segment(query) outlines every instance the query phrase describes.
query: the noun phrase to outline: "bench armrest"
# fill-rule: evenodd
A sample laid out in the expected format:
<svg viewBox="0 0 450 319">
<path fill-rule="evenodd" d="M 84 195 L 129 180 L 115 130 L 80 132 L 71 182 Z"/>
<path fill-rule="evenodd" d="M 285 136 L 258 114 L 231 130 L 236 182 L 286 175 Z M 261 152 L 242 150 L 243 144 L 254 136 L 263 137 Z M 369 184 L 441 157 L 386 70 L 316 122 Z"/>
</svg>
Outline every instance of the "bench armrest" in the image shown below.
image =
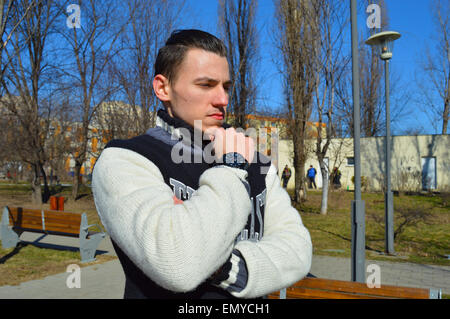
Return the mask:
<svg viewBox="0 0 450 319">
<path fill-rule="evenodd" d="M 86 225 L 88 226 L 83 227 L 83 229 L 89 229 L 90 227 L 97 226 L 103 233 L 104 231 L 100 225 L 96 223 L 97 224 Z"/>
</svg>

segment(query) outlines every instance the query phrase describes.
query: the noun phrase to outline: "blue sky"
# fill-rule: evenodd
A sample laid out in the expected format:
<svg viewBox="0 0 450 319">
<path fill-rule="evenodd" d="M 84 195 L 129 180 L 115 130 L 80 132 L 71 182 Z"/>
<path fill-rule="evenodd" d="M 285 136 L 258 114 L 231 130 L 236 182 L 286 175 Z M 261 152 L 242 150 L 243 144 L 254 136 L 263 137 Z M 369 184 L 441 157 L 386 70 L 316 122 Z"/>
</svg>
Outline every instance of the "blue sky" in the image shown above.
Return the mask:
<svg viewBox="0 0 450 319">
<path fill-rule="evenodd" d="M 416 79 L 421 73 L 418 62 L 424 57 L 423 50 L 427 46 L 434 50 L 434 45 L 431 41 L 435 30 L 431 15 L 430 4 L 431 0 L 385 0 L 387 6 L 389 18 L 389 29 L 401 33 L 401 38 L 395 42 L 394 54 L 390 64 L 392 73 L 391 84 L 395 78 L 398 82 L 398 90 L 410 90 L 410 98 L 404 108 L 403 114 L 398 121 L 392 124 L 393 134 L 402 134 L 409 128 L 421 128 L 423 133 L 430 134 L 437 133 L 431 124 L 430 120 L 423 111 Z M 275 55 L 272 41 L 271 30 L 274 20 L 274 9 L 273 0 L 259 0 L 257 24 L 260 35 L 260 75 L 258 104 L 270 108 L 279 106 L 283 101 L 282 89 L 279 73 L 274 63 Z M 217 35 L 217 11 L 218 1 L 210 0 L 186 0 L 187 7 L 182 18 L 182 28 L 200 28 Z M 358 17 L 358 30 L 360 34 L 366 26 L 367 13 L 361 12 Z M 405 103 L 391 98 L 391 108 L 395 109 L 397 103 Z"/>
</svg>

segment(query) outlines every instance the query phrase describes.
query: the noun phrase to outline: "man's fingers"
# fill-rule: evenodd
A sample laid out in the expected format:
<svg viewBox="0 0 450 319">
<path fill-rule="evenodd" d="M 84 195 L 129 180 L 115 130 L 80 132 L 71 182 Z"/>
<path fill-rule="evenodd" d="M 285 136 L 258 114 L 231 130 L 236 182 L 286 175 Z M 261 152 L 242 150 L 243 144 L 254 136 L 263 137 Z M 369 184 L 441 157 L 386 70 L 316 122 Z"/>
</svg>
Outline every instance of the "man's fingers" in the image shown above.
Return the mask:
<svg viewBox="0 0 450 319">
<path fill-rule="evenodd" d="M 250 163 L 252 162 L 254 155 L 255 148 L 254 147 L 254 142 L 251 137 L 247 137 L 242 133 L 237 131 L 233 128 L 224 129 L 219 127 L 218 129 L 212 130 L 211 133 L 213 136 L 214 150 L 217 158 L 221 158 L 226 153 L 236 152 L 240 154 Z"/>
<path fill-rule="evenodd" d="M 205 130 L 204 133 L 207 137 L 208 138 L 212 141 L 214 141 L 217 134 L 221 134 L 224 130 L 223 128 L 214 127 L 210 127 Z"/>
<path fill-rule="evenodd" d="M 183 204 L 183 200 L 178 199 L 174 194 L 173 196 L 173 200 L 175 205 L 179 204 Z"/>
</svg>

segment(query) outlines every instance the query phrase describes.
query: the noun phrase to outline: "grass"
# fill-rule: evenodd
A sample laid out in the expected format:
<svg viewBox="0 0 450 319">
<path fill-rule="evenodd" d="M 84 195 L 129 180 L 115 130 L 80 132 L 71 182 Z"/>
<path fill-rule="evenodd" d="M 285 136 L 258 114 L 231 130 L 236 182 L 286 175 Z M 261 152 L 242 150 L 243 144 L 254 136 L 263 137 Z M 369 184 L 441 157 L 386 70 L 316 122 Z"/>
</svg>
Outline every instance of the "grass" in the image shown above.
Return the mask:
<svg viewBox="0 0 450 319">
<path fill-rule="evenodd" d="M 72 264 L 76 264 L 83 267 L 108 261 L 117 257 L 106 255 L 96 255 L 96 261 L 89 263 L 80 264 L 80 255 L 78 251 L 64 250 L 58 250 L 40 247 L 25 243 L 19 243 L 15 248 L 5 249 L 0 248 L 0 286 L 7 285 L 16 285 L 31 280 L 40 279 L 50 275 L 61 273 L 66 271 L 68 265 Z"/>
<path fill-rule="evenodd" d="M 30 183 L 20 182 L 16 184 L 10 182 L 0 181 L 0 192 L 3 194 L 16 194 L 31 193 L 32 188 Z M 72 186 L 64 186 L 60 184 L 58 185 L 53 185 L 49 186 L 50 191 L 51 195 L 60 196 L 70 196 L 72 191 Z M 85 185 L 80 185 L 80 195 L 85 195 L 91 193 L 89 187 Z M 42 191 L 43 193 L 43 186 L 41 186 Z"/>
<path fill-rule="evenodd" d="M 384 233 L 384 195 L 379 193 L 362 193 L 362 199 L 365 203 L 366 258 L 374 260 L 385 260 L 450 266 L 450 260 L 444 256 L 450 254 L 450 207 L 445 195 L 403 195 L 394 197 L 394 230 L 398 229 L 401 223 L 408 219 L 409 221 L 403 229 L 397 236 L 394 242 L 395 256 L 388 256 L 383 253 L 385 248 Z M 350 206 L 354 196 L 353 192 L 341 191 L 334 191 L 329 194 L 328 213 L 324 215 L 320 215 L 321 191 L 310 191 L 306 202 L 301 205 L 297 205 L 305 225 L 309 230 L 312 238 L 314 249 L 314 254 L 347 257 L 351 257 L 351 237 Z"/>
</svg>

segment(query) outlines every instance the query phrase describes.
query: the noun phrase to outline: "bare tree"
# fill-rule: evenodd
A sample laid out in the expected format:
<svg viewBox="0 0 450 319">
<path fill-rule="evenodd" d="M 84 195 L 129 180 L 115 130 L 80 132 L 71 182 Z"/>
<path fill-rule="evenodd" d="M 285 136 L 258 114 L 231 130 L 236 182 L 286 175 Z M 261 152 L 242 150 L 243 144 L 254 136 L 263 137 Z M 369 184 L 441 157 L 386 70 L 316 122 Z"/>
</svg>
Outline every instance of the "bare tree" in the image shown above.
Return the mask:
<svg viewBox="0 0 450 319">
<path fill-rule="evenodd" d="M 365 40 L 372 34 L 384 29 L 388 26 L 388 15 L 384 0 L 367 0 L 362 3 L 366 6 L 371 3 L 375 3 L 379 5 L 382 11 L 381 16 L 381 29 L 371 29 L 365 28 L 360 36 L 359 43 L 359 59 L 360 92 L 361 136 L 366 137 L 381 135 L 385 127 L 384 118 L 384 94 L 383 77 L 384 71 L 382 61 L 376 48 L 365 44 Z M 336 90 L 338 115 L 345 131 L 353 137 L 353 107 L 351 95 L 351 68 L 349 67 L 343 76 L 347 79 L 338 84 Z M 391 89 L 391 93 L 395 90 Z"/>
<path fill-rule="evenodd" d="M 115 139 L 126 139 L 142 134 L 139 126 L 134 123 L 139 123 L 139 119 L 142 119 L 142 111 L 136 104 L 134 107 L 119 101 L 110 101 L 100 104 L 96 111 L 93 126 L 101 131 L 101 136 L 99 133 L 98 137 L 109 141 Z M 98 149 L 96 153 L 90 155 L 99 155 L 102 149 Z"/>
<path fill-rule="evenodd" d="M 0 0 L 0 36 L 1 40 L 0 45 L 0 59 L 2 62 L 1 74 L 0 77 L 3 77 L 3 74 L 8 63 L 3 63 L 3 53 L 4 49 L 8 44 L 11 38 L 30 10 L 38 4 L 41 0 L 35 1 L 29 1 L 26 8 L 19 13 L 17 10 L 20 6 L 19 7 L 18 1 L 12 0 L 4 1 L 6 0 Z M 13 16 L 15 17 L 12 23 Z"/>
<path fill-rule="evenodd" d="M 426 54 L 425 61 L 421 63 L 421 67 L 425 72 L 425 80 L 420 78 L 419 85 L 422 89 L 422 95 L 425 100 L 425 111 L 431 118 L 431 122 L 442 123 L 441 134 L 447 134 L 448 128 L 448 123 L 450 116 L 450 4 L 446 1 L 437 0 L 432 3 L 432 11 L 437 30 L 435 38 L 436 44 L 436 53 L 432 55 L 431 50 L 426 50 Z M 429 84 L 429 86 L 423 84 L 425 83 Z"/>
<path fill-rule="evenodd" d="M 256 18 L 257 0 L 220 0 L 219 5 L 219 29 L 227 45 L 228 55 L 232 83 L 229 106 L 233 115 L 232 120 L 234 126 L 238 127 L 245 128 L 247 123 L 247 114 L 255 112 L 256 87 L 255 82 L 255 72 L 257 53 L 257 43 Z"/>
<path fill-rule="evenodd" d="M 66 88 L 72 87 L 74 98 L 70 101 L 77 113 L 77 122 L 74 126 L 74 139 L 76 139 L 71 154 L 75 162 L 72 198 L 77 199 L 81 180 L 81 169 L 87 158 L 90 135 L 90 125 L 94 114 L 99 105 L 110 98 L 117 89 L 107 78 L 107 68 L 112 59 L 121 48 L 117 45 L 119 36 L 123 31 L 127 22 L 120 15 L 121 6 L 112 6 L 108 0 L 90 0 L 88 1 L 78 1 L 81 14 L 81 28 L 65 28 L 61 33 L 69 47 L 67 58 L 68 64 L 60 68 L 60 72 L 64 73 L 66 80 Z"/>
<path fill-rule="evenodd" d="M 322 189 L 321 214 L 327 214 L 327 206 L 329 182 L 329 170 L 325 162 L 325 158 L 332 139 L 336 136 L 334 113 L 336 84 L 337 85 L 350 59 L 350 57 L 342 52 L 344 37 L 344 32 L 348 25 L 349 20 L 347 3 L 339 1 L 317 1 L 314 4 L 319 15 L 319 32 L 320 50 L 316 56 L 317 62 L 316 79 L 317 83 L 315 95 L 316 99 L 316 113 L 318 120 L 318 131 L 315 150 L 319 164 L 323 183 Z M 326 124 L 325 136 L 323 136 L 322 123 Z"/>
<path fill-rule="evenodd" d="M 282 70 L 285 77 L 286 101 L 288 112 L 288 127 L 293 140 L 295 179 L 295 202 L 299 203 L 306 199 L 305 175 L 306 147 L 305 142 L 307 138 L 307 123 L 312 113 L 312 100 L 317 84 L 316 73 L 316 57 L 318 53 L 320 44 L 317 38 L 319 33 L 318 20 L 318 13 L 313 1 L 285 0 L 276 1 L 277 36 L 279 40 L 278 46 L 281 52 L 283 60 Z"/>
<path fill-rule="evenodd" d="M 121 34 L 120 41 L 122 50 L 114 59 L 110 74 L 120 86 L 119 96 L 128 104 L 132 111 L 129 118 L 137 134 L 142 134 L 150 127 L 155 126 L 156 114 L 159 103 L 154 95 L 152 87 L 153 67 L 159 48 L 163 45 L 169 34 L 174 28 L 184 7 L 184 1 L 169 0 L 157 1 L 135 0 L 126 0 L 125 5 L 129 23 L 125 32 Z M 118 126 L 112 122 L 111 126 Z"/>
<path fill-rule="evenodd" d="M 60 180 L 67 181 L 67 175 L 65 169 L 66 161 L 72 149 L 71 141 L 72 142 L 71 130 L 73 119 L 71 115 L 72 109 L 70 103 L 70 93 L 59 89 L 56 87 L 48 98 L 48 102 L 51 106 L 53 110 L 49 125 L 48 143 L 47 144 L 48 163 L 50 174 L 50 185 L 54 180 L 62 181 Z"/>
<path fill-rule="evenodd" d="M 31 1 L 26 9 L 22 13 L 20 17 L 17 10 L 19 6 L 16 0 L 0 0 L 0 59 L 1 63 L 0 74 L 0 82 L 3 82 L 3 77 L 10 60 L 15 55 L 10 53 L 10 58 L 5 58 L 4 51 L 14 33 L 16 32 L 17 28 L 23 20 L 31 8 L 36 5 L 36 1 Z M 21 166 L 20 157 L 16 154 L 12 140 L 13 132 L 17 127 L 15 126 L 16 120 L 13 114 L 8 110 L 7 103 L 8 99 L 2 99 L 0 106 L 0 136 L 0 144 L 2 151 L 0 155 L 0 160 L 1 166 Z M 2 93 L 5 91 L 2 84 L 0 86 L 0 90 Z M 13 175 L 17 177 L 17 173 Z"/>
<path fill-rule="evenodd" d="M 371 3 L 377 3 L 381 9 L 381 29 L 371 29 L 365 28 L 361 34 L 359 40 L 359 48 L 360 96 L 361 136 L 366 137 L 379 136 L 384 135 L 386 126 L 385 117 L 384 67 L 384 65 L 377 48 L 373 46 L 369 46 L 364 42 L 373 34 L 385 30 L 388 26 L 388 10 L 384 0 L 368 0 L 360 3 L 364 8 Z M 337 82 L 336 93 L 336 115 L 339 120 L 340 126 L 337 131 L 340 136 L 353 136 L 353 112 L 351 78 L 351 67 L 348 67 L 343 77 L 343 81 Z M 407 86 L 401 87 L 401 81 L 397 80 L 400 76 L 391 70 L 390 74 L 391 80 L 390 94 L 392 102 L 390 118 L 392 123 L 400 121 L 405 114 L 405 110 L 407 103 L 411 98 L 411 93 Z"/>
<path fill-rule="evenodd" d="M 57 16 L 57 12 L 53 1 L 41 2 L 37 3 L 27 0 L 15 2 L 11 20 L 12 25 L 17 29 L 10 39 L 12 50 L 7 47 L 3 48 L 9 61 L 7 68 L 1 80 L 5 95 L 2 99 L 3 106 L 7 108 L 14 121 L 11 122 L 13 133 L 10 141 L 15 145 L 15 152 L 22 162 L 31 166 L 33 172 L 32 189 L 32 199 L 34 203 L 39 204 L 48 199 L 49 192 L 45 169 L 45 165 L 48 159 L 46 151 L 46 143 L 48 138 L 51 109 L 45 102 L 45 97 L 43 93 L 49 80 L 48 65 L 46 61 L 44 50 L 50 34 L 51 27 Z M 44 182 L 44 197 L 41 192 L 41 176 Z"/>
<path fill-rule="evenodd" d="M 361 123 L 361 135 L 367 137 L 379 135 L 384 130 L 384 100 L 382 80 L 384 72 L 382 60 L 380 60 L 378 49 L 374 46 L 365 45 L 365 41 L 370 35 L 385 29 L 388 27 L 388 17 L 387 8 L 384 0 L 367 0 L 365 4 L 376 3 L 381 7 L 381 29 L 373 29 L 365 28 L 360 37 L 360 46 L 359 50 L 360 64 L 360 79 Z"/>
</svg>

